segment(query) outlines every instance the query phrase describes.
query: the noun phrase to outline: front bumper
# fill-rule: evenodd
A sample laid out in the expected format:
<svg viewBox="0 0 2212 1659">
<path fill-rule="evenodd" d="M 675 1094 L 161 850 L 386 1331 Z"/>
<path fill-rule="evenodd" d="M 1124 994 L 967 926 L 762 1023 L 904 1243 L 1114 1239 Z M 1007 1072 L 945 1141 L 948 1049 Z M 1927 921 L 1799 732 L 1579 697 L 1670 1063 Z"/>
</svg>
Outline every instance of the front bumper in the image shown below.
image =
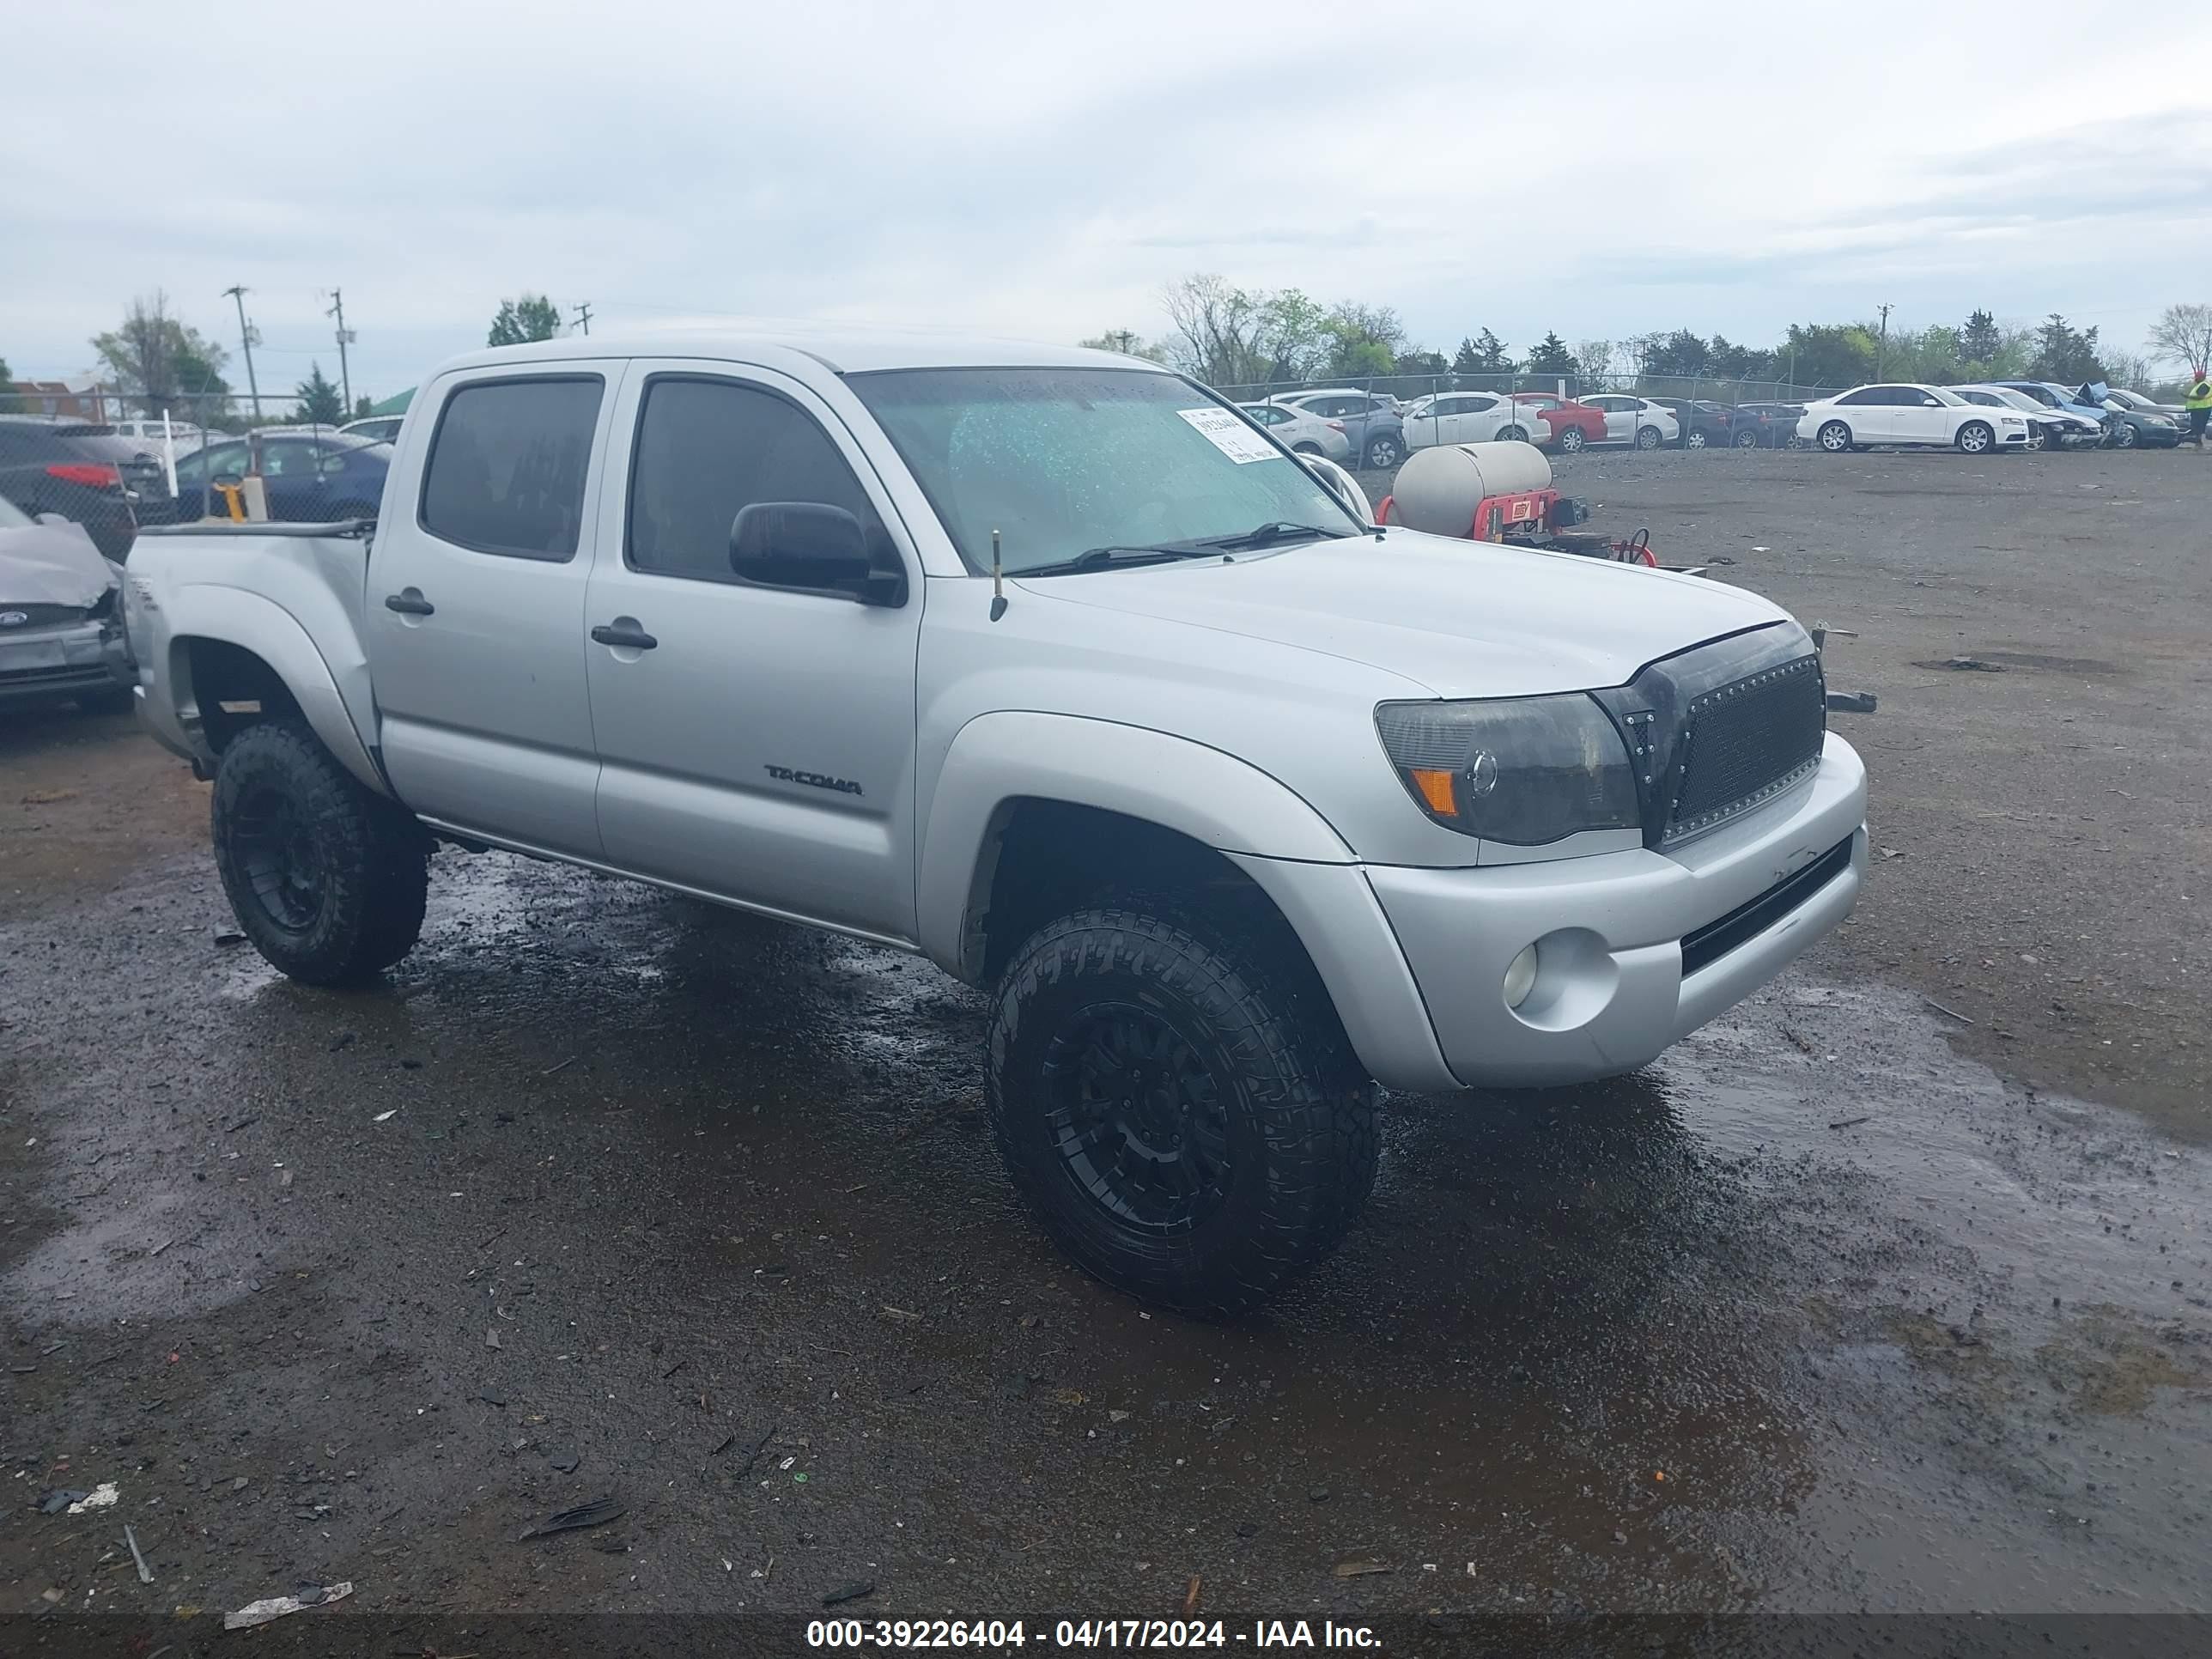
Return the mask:
<svg viewBox="0 0 2212 1659">
<path fill-rule="evenodd" d="M 1635 1069 L 1750 994 L 1841 923 L 1854 905 L 1867 862 L 1865 769 L 1848 743 L 1831 732 L 1814 776 L 1770 805 L 1667 854 L 1644 849 L 1522 865 L 1449 869 L 1367 866 L 1364 873 L 1401 955 L 1405 975 L 1365 973 L 1366 985 L 1347 987 L 1316 957 L 1361 1058 L 1386 1085 L 1434 1089 L 1436 1055 L 1464 1087 L 1572 1084 Z M 1435 1045 L 1407 1042 L 1404 1019 L 1373 1001 L 1396 994 L 1400 983 L 1414 987 Z M 1506 1006 L 1502 989 L 1508 966 L 1532 942 L 1540 953 L 1536 986 L 1517 1010 Z M 1759 901 L 1831 854 L 1834 869 L 1820 882 L 1783 890 L 1779 906 L 1758 908 Z M 1691 971 L 1685 973 L 1683 939 L 1708 929 Z"/>
<path fill-rule="evenodd" d="M 136 670 L 122 629 L 94 622 L 76 622 L 57 627 L 12 632 L 0 641 L 0 702 L 28 701 L 124 690 L 137 684 Z"/>
</svg>

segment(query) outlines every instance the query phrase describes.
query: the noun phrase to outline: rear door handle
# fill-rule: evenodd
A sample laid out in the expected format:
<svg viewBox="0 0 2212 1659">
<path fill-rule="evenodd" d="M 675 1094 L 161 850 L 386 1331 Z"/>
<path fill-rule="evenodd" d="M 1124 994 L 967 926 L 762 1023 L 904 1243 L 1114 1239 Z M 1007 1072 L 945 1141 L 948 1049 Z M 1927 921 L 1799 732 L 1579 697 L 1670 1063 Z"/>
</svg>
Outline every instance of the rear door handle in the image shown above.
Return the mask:
<svg viewBox="0 0 2212 1659">
<path fill-rule="evenodd" d="M 649 650 L 657 647 L 658 640 L 630 618 L 619 618 L 615 623 L 594 626 L 589 635 L 593 641 L 611 647 Z"/>
<path fill-rule="evenodd" d="M 384 602 L 388 610 L 402 614 L 427 617 L 434 613 L 434 607 L 416 587 L 408 586 L 397 594 L 387 595 Z"/>
</svg>

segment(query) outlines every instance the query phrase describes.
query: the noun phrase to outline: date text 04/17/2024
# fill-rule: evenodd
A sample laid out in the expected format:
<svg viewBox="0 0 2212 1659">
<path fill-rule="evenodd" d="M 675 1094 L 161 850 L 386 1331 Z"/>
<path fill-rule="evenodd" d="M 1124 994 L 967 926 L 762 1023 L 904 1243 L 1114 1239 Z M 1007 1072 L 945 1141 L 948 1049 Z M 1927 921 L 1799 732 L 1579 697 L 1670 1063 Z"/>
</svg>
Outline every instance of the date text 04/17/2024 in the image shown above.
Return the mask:
<svg viewBox="0 0 2212 1659">
<path fill-rule="evenodd" d="M 1078 1650 L 1226 1648 L 1233 1644 L 1255 1649 L 1332 1649 L 1380 1651 L 1383 1644 L 1370 1627 L 1327 1621 L 1255 1620 L 1248 1630 L 1231 1630 L 1220 1620 L 1060 1620 L 1048 1627 L 1040 1623 L 1034 1638 L 1040 1646 Z M 810 1621 L 807 1629 L 808 1646 L 820 1648 L 1023 1650 L 1031 1642 L 1026 1621 L 994 1620 L 872 1620 L 832 1619 Z"/>
</svg>

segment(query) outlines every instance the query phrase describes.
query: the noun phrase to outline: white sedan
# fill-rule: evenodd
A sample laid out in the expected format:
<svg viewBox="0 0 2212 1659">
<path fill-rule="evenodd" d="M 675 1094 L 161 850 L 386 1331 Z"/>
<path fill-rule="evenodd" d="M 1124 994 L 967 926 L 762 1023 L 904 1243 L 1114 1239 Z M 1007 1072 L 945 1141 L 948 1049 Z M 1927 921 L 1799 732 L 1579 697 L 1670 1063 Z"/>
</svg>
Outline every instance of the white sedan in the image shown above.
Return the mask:
<svg viewBox="0 0 2212 1659">
<path fill-rule="evenodd" d="M 1343 421 L 1321 418 L 1306 410 L 1287 404 L 1247 403 L 1237 406 L 1253 420 L 1265 428 L 1284 446 L 1299 453 L 1321 455 L 1332 461 L 1346 462 L 1352 454 L 1352 442 Z"/>
<path fill-rule="evenodd" d="M 1863 386 L 1809 405 L 1797 426 L 1798 437 L 1832 453 L 1876 445 L 1954 447 L 1971 455 L 2005 449 L 2025 451 L 2031 447 L 2031 430 L 2027 415 L 1978 406 L 1942 387 L 1914 383 Z"/>
<path fill-rule="evenodd" d="M 1549 437 L 1549 425 L 1508 398 L 1489 392 L 1468 392 L 1433 394 L 1416 399 L 1402 414 L 1403 428 L 1408 450 L 1478 442 L 1515 441 L 1533 442 Z"/>
<path fill-rule="evenodd" d="M 1679 418 L 1674 410 L 1637 395 L 1620 393 L 1585 394 L 1577 401 L 1604 412 L 1607 428 L 1606 444 L 1633 444 L 1636 447 L 1647 450 L 1674 443 L 1679 433 Z"/>
</svg>

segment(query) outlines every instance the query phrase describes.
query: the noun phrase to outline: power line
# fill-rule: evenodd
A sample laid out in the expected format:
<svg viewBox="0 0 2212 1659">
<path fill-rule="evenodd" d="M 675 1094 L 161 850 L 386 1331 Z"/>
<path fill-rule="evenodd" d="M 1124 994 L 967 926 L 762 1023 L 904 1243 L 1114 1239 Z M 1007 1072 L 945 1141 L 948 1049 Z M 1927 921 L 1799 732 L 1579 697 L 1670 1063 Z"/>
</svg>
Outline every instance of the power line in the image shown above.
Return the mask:
<svg viewBox="0 0 2212 1659">
<path fill-rule="evenodd" d="M 583 334 L 588 337 L 592 310 L 591 302 L 582 302 L 573 308 L 579 325 Z"/>
</svg>

